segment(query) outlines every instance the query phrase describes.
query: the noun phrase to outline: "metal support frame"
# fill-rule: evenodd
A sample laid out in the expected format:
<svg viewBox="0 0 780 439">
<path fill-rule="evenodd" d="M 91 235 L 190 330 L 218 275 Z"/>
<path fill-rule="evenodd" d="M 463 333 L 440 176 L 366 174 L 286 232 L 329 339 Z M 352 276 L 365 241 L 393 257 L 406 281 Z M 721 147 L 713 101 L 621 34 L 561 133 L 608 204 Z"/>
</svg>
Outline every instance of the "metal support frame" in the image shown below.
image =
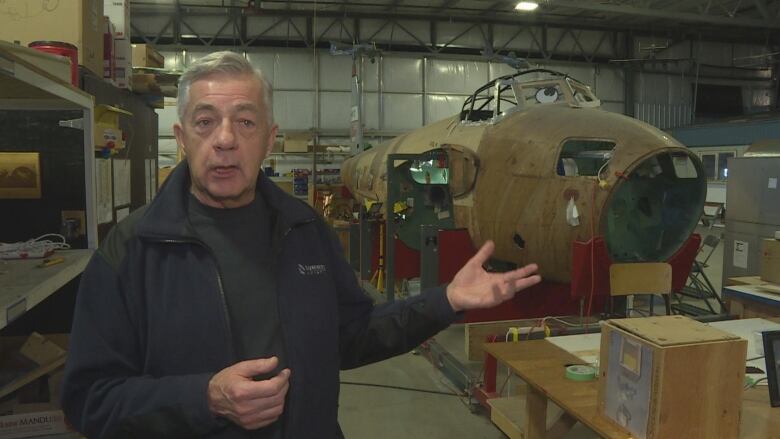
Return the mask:
<svg viewBox="0 0 780 439">
<path fill-rule="evenodd" d="M 228 9 L 231 15 L 225 19 L 224 8 L 209 10 L 184 10 L 174 9 L 172 16 L 167 10 L 153 11 L 148 10 L 133 12 L 136 23 L 131 23 L 134 40 L 157 45 L 180 44 L 185 41 L 205 46 L 219 45 L 221 40 L 231 40 L 233 45 L 245 49 L 249 46 L 280 45 L 312 48 L 314 44 L 323 47 L 333 40 L 354 44 L 362 41 L 375 43 L 379 49 L 424 52 L 432 55 L 450 53 L 479 55 L 483 53 L 507 54 L 511 51 L 518 52 L 528 58 L 591 62 L 606 62 L 610 59 L 621 57 L 622 53 L 611 43 L 617 40 L 615 36 L 625 31 L 617 29 L 601 29 L 585 26 L 572 30 L 570 26 L 547 24 L 526 23 L 486 16 L 464 18 L 457 21 L 463 28 L 446 40 L 440 39 L 437 23 L 449 21 L 436 16 L 409 16 L 394 13 L 378 15 L 353 12 L 348 19 L 341 15 L 318 11 L 317 21 L 329 23 L 317 29 L 311 13 L 306 11 L 273 11 L 266 14 L 274 20 L 262 28 L 250 29 L 249 16 L 237 10 Z M 214 17 L 217 32 L 198 29 L 191 18 Z M 495 32 L 495 25 L 517 26 L 517 30 L 507 39 L 497 40 Z M 143 18 L 168 17 L 158 29 L 140 25 Z M 547 33 L 550 28 L 561 29 L 553 49 L 547 48 Z M 509 46 L 525 33 L 530 37 L 529 46 L 520 50 Z M 465 37 L 476 31 L 481 35 L 482 47 L 470 47 Z M 581 37 L 582 30 L 602 33 L 593 44 L 586 44 Z M 413 31 L 408 22 L 428 22 L 422 31 Z M 269 36 L 281 25 L 286 25 L 288 29 L 285 36 Z M 364 21 L 371 21 L 372 33 L 361 36 L 360 29 L 369 29 Z M 609 51 L 604 50 L 605 44 L 612 46 Z M 226 30 L 232 27 L 233 31 L 230 36 Z M 189 37 L 183 39 L 182 32 Z"/>
<path fill-rule="evenodd" d="M 438 274 L 439 270 L 438 236 L 439 226 L 435 225 L 421 225 L 421 232 L 420 255 L 421 264 L 420 271 L 420 291 L 437 286 L 439 282 Z"/>
<path fill-rule="evenodd" d="M 395 263 L 395 243 L 394 239 L 396 226 L 395 225 L 393 207 L 397 201 L 397 196 L 396 191 L 393 186 L 393 175 L 396 161 L 416 160 L 427 155 L 425 154 L 407 154 L 399 153 L 397 154 L 389 154 L 387 157 L 386 180 L 387 186 L 387 198 L 385 206 L 385 268 L 386 272 L 385 283 L 385 290 L 389 302 L 395 301 Z"/>
<path fill-rule="evenodd" d="M 359 233 L 360 239 L 359 246 L 360 250 L 359 263 L 359 275 L 361 280 L 366 280 L 371 278 L 371 265 L 372 235 L 373 237 L 372 228 L 373 222 L 369 221 L 367 212 L 364 206 L 361 206 L 360 210 Z"/>
</svg>

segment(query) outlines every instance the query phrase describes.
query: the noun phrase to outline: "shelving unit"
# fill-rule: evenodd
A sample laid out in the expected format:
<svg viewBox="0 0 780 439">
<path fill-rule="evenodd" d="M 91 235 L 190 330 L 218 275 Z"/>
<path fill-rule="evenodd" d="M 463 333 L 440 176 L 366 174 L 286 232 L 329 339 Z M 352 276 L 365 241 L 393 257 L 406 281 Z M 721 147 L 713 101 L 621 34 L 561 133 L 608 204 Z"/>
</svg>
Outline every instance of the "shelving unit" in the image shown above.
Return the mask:
<svg viewBox="0 0 780 439">
<path fill-rule="evenodd" d="M 74 122 L 83 132 L 85 203 L 85 228 L 87 240 L 87 248 L 93 249 L 97 247 L 96 195 L 94 171 L 95 167 L 93 139 L 94 121 L 94 97 L 55 77 L 16 56 L 9 51 L 0 48 L 0 110 L 48 111 L 53 110 L 80 110 L 83 118 Z"/>
<path fill-rule="evenodd" d="M 264 163 L 263 167 L 270 166 L 270 159 L 275 159 L 275 171 L 283 174 L 288 172 L 293 169 L 302 168 L 310 169 L 309 184 L 316 184 L 318 178 L 322 175 L 320 166 L 324 164 L 330 164 L 339 163 L 336 167 L 340 168 L 341 162 L 350 156 L 351 152 L 320 151 L 298 152 L 285 152 L 272 152 Z M 292 184 L 293 180 L 292 176 L 281 175 L 277 177 L 272 177 L 272 181 L 283 184 Z M 296 197 L 306 200 L 312 198 L 308 195 L 295 195 Z M 284 169 L 282 172 L 279 171 L 280 167 Z"/>
<path fill-rule="evenodd" d="M 65 260 L 61 263 L 47 267 L 40 267 L 41 259 L 14 260 L 0 261 L 0 330 L 6 327 L 8 323 L 19 317 L 57 291 L 68 282 L 82 273 L 86 266 L 93 252 L 93 249 L 79 249 L 75 250 L 63 250 L 55 252 L 55 257 L 60 257 Z"/>
</svg>

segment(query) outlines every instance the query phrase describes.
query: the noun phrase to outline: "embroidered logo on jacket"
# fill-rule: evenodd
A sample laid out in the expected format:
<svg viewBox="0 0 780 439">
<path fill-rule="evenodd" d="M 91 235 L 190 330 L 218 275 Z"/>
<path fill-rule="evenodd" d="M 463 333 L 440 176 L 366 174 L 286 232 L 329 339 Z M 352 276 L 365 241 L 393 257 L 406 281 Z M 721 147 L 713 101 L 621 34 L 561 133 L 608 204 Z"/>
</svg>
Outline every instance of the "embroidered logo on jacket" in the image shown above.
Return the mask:
<svg viewBox="0 0 780 439">
<path fill-rule="evenodd" d="M 326 273 L 326 266 L 323 264 L 316 264 L 308 265 L 298 264 L 298 270 L 301 275 L 318 275 Z"/>
</svg>

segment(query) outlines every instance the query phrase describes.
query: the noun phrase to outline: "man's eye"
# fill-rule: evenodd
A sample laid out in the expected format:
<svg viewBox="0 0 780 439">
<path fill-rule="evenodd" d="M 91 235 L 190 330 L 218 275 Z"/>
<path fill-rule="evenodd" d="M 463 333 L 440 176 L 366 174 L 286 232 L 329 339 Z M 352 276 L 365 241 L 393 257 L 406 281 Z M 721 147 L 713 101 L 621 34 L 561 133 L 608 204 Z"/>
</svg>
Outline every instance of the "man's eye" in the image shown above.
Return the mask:
<svg viewBox="0 0 780 439">
<path fill-rule="evenodd" d="M 245 127 L 249 128 L 255 126 L 255 124 L 253 121 L 243 119 L 245 120 L 240 120 L 239 123 Z"/>
</svg>

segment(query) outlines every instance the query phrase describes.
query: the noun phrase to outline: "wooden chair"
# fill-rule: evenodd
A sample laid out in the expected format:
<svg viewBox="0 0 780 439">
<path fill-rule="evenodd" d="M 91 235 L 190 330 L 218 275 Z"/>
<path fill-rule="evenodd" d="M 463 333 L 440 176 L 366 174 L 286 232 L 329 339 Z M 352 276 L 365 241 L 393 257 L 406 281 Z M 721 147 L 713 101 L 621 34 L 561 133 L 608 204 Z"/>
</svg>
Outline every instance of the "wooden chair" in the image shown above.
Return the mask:
<svg viewBox="0 0 780 439">
<path fill-rule="evenodd" d="M 672 286 L 672 270 L 670 264 L 666 263 L 615 263 L 610 266 L 610 313 L 613 313 L 614 297 L 632 296 L 638 294 L 650 294 L 650 315 L 653 315 L 654 295 L 660 294 L 664 299 L 667 316 L 671 314 L 671 307 L 670 298 Z M 629 297 L 626 301 L 627 305 L 626 316 L 629 316 L 629 312 L 633 307 L 633 297 Z"/>
</svg>

